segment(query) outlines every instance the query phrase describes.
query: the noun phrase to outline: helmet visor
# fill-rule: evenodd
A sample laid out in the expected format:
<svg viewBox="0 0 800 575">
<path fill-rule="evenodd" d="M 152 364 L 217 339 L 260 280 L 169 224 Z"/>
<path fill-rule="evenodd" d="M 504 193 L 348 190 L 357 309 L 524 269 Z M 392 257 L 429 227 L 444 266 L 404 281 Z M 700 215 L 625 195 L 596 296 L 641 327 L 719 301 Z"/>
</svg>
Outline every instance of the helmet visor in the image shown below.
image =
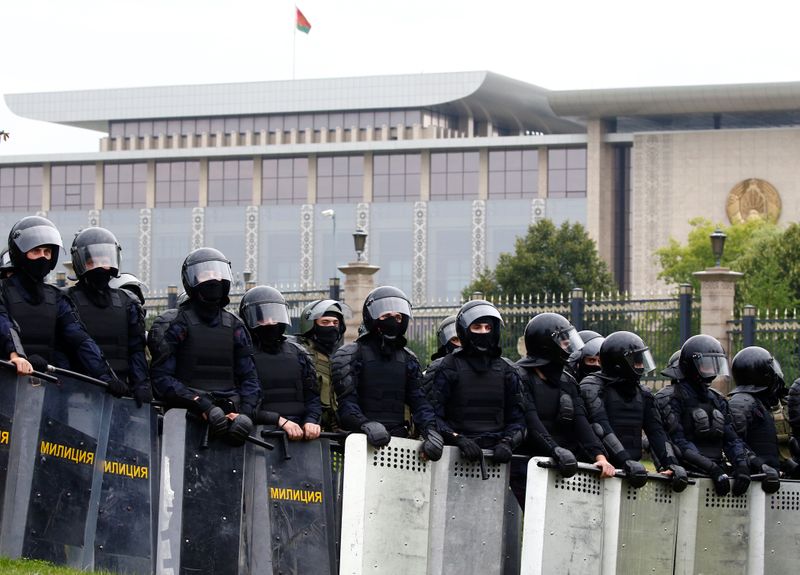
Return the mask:
<svg viewBox="0 0 800 575">
<path fill-rule="evenodd" d="M 441 332 L 440 330 L 439 341 L 440 345 L 444 345 L 457 335 L 455 322 L 451 322 L 442 328 Z"/>
<path fill-rule="evenodd" d="M 412 318 L 411 308 L 409 302 L 403 298 L 393 297 L 386 297 L 374 300 L 366 306 L 372 319 L 377 319 L 384 314 L 389 313 L 399 313 Z"/>
<path fill-rule="evenodd" d="M 588 357 L 599 356 L 600 348 L 605 338 L 601 337 L 595 337 L 585 344 L 581 350 L 581 357 Z"/>
<path fill-rule="evenodd" d="M 568 356 L 574 352 L 580 350 L 585 346 L 575 327 L 571 326 L 569 328 L 556 331 L 551 334 L 553 340 L 563 351 L 564 357 Z"/>
<path fill-rule="evenodd" d="M 232 282 L 232 277 L 230 265 L 226 262 L 215 260 L 210 260 L 193 264 L 187 267 L 185 272 L 187 281 L 189 287 L 193 288 L 206 281 L 215 280 Z"/>
<path fill-rule="evenodd" d="M 693 359 L 696 370 L 700 377 L 705 378 L 715 378 L 719 376 L 727 376 L 730 374 L 726 357 L 722 354 L 696 354 Z"/>
<path fill-rule="evenodd" d="M 291 325 L 286 304 L 271 302 L 266 303 L 255 303 L 246 305 L 242 311 L 243 315 L 242 319 L 249 328 L 253 329 L 261 326 L 279 324 Z"/>
<path fill-rule="evenodd" d="M 462 324 L 467 327 L 481 318 L 487 317 L 497 319 L 500 326 L 504 325 L 502 317 L 497 309 L 493 306 L 485 304 L 480 304 L 461 312 Z"/>
<path fill-rule="evenodd" d="M 649 348 L 645 348 L 625 353 L 625 358 L 634 373 L 638 375 L 645 375 L 655 370 L 655 362 Z"/>
<path fill-rule="evenodd" d="M 120 266 L 119 250 L 115 244 L 109 244 L 94 244 L 75 248 L 72 255 L 74 270 L 80 276 L 90 270 L 97 268 L 113 269 L 117 272 Z"/>
<path fill-rule="evenodd" d="M 21 252 L 25 253 L 34 248 L 44 245 L 54 245 L 60 248 L 63 246 L 60 234 L 55 227 L 41 225 L 43 226 L 35 226 L 17 231 L 12 239 Z"/>
</svg>

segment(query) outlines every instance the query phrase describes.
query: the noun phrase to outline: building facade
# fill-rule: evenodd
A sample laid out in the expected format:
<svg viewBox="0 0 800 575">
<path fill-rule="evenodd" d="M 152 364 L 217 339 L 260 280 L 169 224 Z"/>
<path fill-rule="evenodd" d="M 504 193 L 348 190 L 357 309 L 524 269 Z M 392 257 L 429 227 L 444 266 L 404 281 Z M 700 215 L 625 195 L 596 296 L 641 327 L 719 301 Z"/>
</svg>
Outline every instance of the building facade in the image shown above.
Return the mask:
<svg viewBox="0 0 800 575">
<path fill-rule="evenodd" d="M 489 72 L 456 73 L 5 95 L 9 109 L 24 117 L 103 131 L 98 153 L 0 157 L 0 225 L 7 229 L 22 215 L 41 212 L 56 223 L 68 245 L 75 232 L 86 225 L 101 225 L 114 231 L 123 246 L 123 267 L 157 290 L 180 283 L 180 262 L 192 248 L 210 244 L 229 256 L 238 280 L 304 289 L 327 284 L 337 267 L 355 259 L 350 234 L 359 227 L 368 233 L 367 258 L 381 267 L 375 281 L 402 287 L 417 304 L 458 297 L 459 291 L 503 253 L 514 250 L 514 240 L 540 218 L 584 223 L 623 288 L 641 293 L 658 285 L 654 252 L 672 237 L 683 240 L 695 215 L 726 223 L 732 208 L 750 217 L 775 217 L 775 197 L 781 209 L 776 219 L 790 222 L 798 212 L 796 152 L 800 146 L 800 84 L 554 92 Z"/>
</svg>

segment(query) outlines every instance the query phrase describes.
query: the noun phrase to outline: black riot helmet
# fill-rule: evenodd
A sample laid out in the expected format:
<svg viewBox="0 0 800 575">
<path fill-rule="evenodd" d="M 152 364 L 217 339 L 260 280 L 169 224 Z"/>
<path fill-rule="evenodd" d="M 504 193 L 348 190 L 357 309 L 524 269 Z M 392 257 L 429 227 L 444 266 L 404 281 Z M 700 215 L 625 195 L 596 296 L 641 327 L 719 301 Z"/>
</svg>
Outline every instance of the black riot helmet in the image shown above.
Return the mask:
<svg viewBox="0 0 800 575">
<path fill-rule="evenodd" d="M 604 340 L 600 348 L 600 359 L 603 373 L 609 375 L 625 379 L 638 379 L 642 376 L 654 370 L 655 366 L 650 350 L 636 333 L 625 331 L 619 331 L 611 334 Z"/>
<path fill-rule="evenodd" d="M 456 323 L 457 315 L 452 315 L 443 319 L 439 324 L 437 328 L 437 339 L 440 346 L 447 346 L 447 345 L 453 337 L 458 337 L 456 329 Z"/>
<path fill-rule="evenodd" d="M 11 262 L 16 270 L 24 271 L 31 267 L 25 253 L 39 246 L 49 246 L 52 251 L 48 272 L 53 270 L 57 264 L 60 250 L 63 246 L 61 236 L 54 224 L 46 218 L 38 216 L 27 216 L 18 221 L 11 229 L 8 240 L 8 247 Z"/>
<path fill-rule="evenodd" d="M 546 312 L 534 316 L 528 323 L 525 329 L 524 338 L 527 356 L 539 361 L 529 365 L 544 365 L 551 362 L 566 363 L 573 352 L 582 349 L 584 344 L 574 328 L 565 317 L 555 313 Z"/>
<path fill-rule="evenodd" d="M 785 382 L 782 370 L 779 363 L 768 350 L 757 346 L 749 346 L 738 352 L 734 357 L 731 364 L 731 374 L 736 385 L 736 391 L 755 393 L 765 392 L 765 396 L 772 400 L 771 404 L 776 405 L 779 398 L 785 395 Z"/>
<path fill-rule="evenodd" d="M 707 385 L 711 383 L 716 377 L 729 375 L 727 359 L 720 343 L 712 336 L 701 334 L 690 337 L 682 346 L 678 366 L 684 377 L 694 382 L 701 382 Z"/>
<path fill-rule="evenodd" d="M 683 378 L 683 374 L 680 370 L 679 363 L 681 351 L 680 349 L 672 354 L 669 359 L 665 368 L 659 373 L 673 381 L 676 381 Z"/>
<path fill-rule="evenodd" d="M 578 332 L 579 336 L 584 343 L 584 344 L 588 344 L 591 340 L 603 337 L 602 335 L 595 331 L 591 330 L 582 330 Z M 599 346 L 597 347 L 598 351 L 599 351 Z M 590 355 L 596 355 L 595 353 Z"/>
<path fill-rule="evenodd" d="M 184 289 L 190 298 L 194 298 L 198 286 L 203 283 L 211 281 L 221 281 L 223 294 L 222 299 L 226 302 L 222 305 L 227 305 L 227 298 L 232 280 L 231 265 L 229 260 L 219 251 L 213 248 L 204 247 L 196 249 L 189 253 L 183 262 L 181 276 Z"/>
<path fill-rule="evenodd" d="M 376 320 L 385 313 L 398 313 L 402 315 L 402 320 L 396 333 L 392 337 L 396 335 L 403 335 L 407 328 L 408 322 L 412 316 L 410 302 L 404 292 L 398 288 L 391 286 L 381 286 L 371 291 L 367 296 L 362 308 L 363 320 L 366 331 L 372 333 L 376 327 Z"/>
<path fill-rule="evenodd" d="M 581 349 L 571 353 L 568 363 L 578 381 L 581 381 L 584 377 L 601 369 L 600 362 L 600 348 L 605 338 L 593 331 L 585 330 L 579 333 L 579 335 L 583 334 L 582 339 L 585 345 Z M 596 358 L 595 362 L 589 358 Z"/>
<path fill-rule="evenodd" d="M 112 232 L 104 228 L 98 227 L 89 227 L 78 232 L 73 240 L 70 251 L 74 271 L 77 277 L 81 278 L 87 271 L 97 268 L 108 268 L 111 276 L 115 277 L 119 275 L 121 246 Z"/>
<path fill-rule="evenodd" d="M 147 285 L 141 281 L 134 275 L 130 273 L 120 273 L 117 277 L 113 278 L 109 281 L 109 287 L 113 289 L 123 289 L 132 293 L 137 297 L 143 306 L 145 303 L 145 295 L 143 295 L 149 291 Z"/>
<path fill-rule="evenodd" d="M 280 291 L 272 287 L 262 285 L 251 288 L 244 294 L 240 302 L 239 313 L 241 319 L 249 329 L 255 329 L 261 326 L 267 325 L 282 324 L 288 327 L 291 323 L 288 312 L 288 307 L 284 297 Z"/>
<path fill-rule="evenodd" d="M 0 279 L 4 279 L 8 277 L 13 273 L 14 269 L 8 249 L 7 248 L 2 250 L 0 254 Z"/>
<path fill-rule="evenodd" d="M 344 311 L 341 303 L 332 299 L 312 301 L 303 308 L 300 315 L 299 328 L 302 335 L 309 336 L 314 329 L 315 321 L 324 316 L 332 316 L 338 318 L 340 335 L 344 333 L 346 329 Z"/>
<path fill-rule="evenodd" d="M 473 349 L 480 352 L 499 351 L 500 328 L 504 325 L 501 315 L 493 304 L 484 300 L 471 300 L 462 305 L 456 317 L 456 333 L 460 339 L 462 348 L 466 350 Z M 491 330 L 488 334 L 475 333 L 470 330 L 470 326 L 475 323 L 487 323 L 491 325 Z"/>
</svg>

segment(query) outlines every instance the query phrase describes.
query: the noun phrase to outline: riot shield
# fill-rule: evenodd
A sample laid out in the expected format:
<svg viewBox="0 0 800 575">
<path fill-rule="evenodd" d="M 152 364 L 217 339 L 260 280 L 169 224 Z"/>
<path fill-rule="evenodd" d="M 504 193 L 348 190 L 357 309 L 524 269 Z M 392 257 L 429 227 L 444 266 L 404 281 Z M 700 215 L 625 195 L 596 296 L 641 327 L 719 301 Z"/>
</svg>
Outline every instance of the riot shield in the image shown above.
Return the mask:
<svg viewBox="0 0 800 575">
<path fill-rule="evenodd" d="M 93 568 L 122 573 L 148 574 L 153 572 L 154 563 L 152 518 L 155 514 L 158 489 L 158 475 L 153 473 L 158 464 L 157 456 L 157 414 L 149 404 L 137 409 L 134 399 L 124 398 L 113 401 L 109 420 L 110 426 L 106 455 L 103 465 L 103 479 L 99 497 L 94 549 Z"/>
<path fill-rule="evenodd" d="M 297 442 L 282 441 L 281 437 L 266 438 L 277 446 L 270 452 L 257 445 L 247 444 L 247 467 L 245 487 L 246 531 L 246 547 L 248 551 L 248 573 L 277 573 L 297 575 L 311 574 L 337 574 L 335 550 L 335 509 L 336 503 L 331 472 L 330 443 L 327 439 Z"/>
<path fill-rule="evenodd" d="M 3 370 L 0 374 L 0 442 L 0 482 L 2 486 L 2 502 L 2 513 L 0 517 L 0 554 L 14 558 L 21 557 L 31 490 L 31 480 L 37 452 L 41 413 L 44 400 L 45 389 L 38 379 L 19 377 L 14 373 Z"/>
<path fill-rule="evenodd" d="M 505 525 L 504 538 L 504 558 L 503 571 L 504 575 L 519 575 L 521 566 L 521 552 L 523 520 L 523 512 L 513 492 L 508 488 L 505 498 L 505 517 L 504 521 Z"/>
<path fill-rule="evenodd" d="M 504 563 L 504 552 L 505 508 L 509 477 L 509 465 L 492 462 L 487 456 L 485 464 L 488 477 L 482 478 L 481 463 L 464 460 L 457 447 L 445 447 L 441 459 L 432 465 L 432 478 L 429 549 L 427 574 L 453 575 L 466 573 L 501 574 Z"/>
<path fill-rule="evenodd" d="M 795 571 L 800 563 L 800 481 L 792 480 L 782 480 L 780 490 L 773 494 L 766 494 L 754 483 L 751 487 L 750 540 L 748 552 L 748 575 L 755 574 L 791 573 Z M 763 499 L 763 503 L 757 504 L 757 499 Z"/>
<path fill-rule="evenodd" d="M 431 484 L 430 463 L 420 457 L 420 441 L 392 437 L 388 445 L 378 449 L 368 445 L 364 434 L 351 434 L 346 438 L 342 514 L 340 573 L 350 575 L 365 573 L 426 573 L 427 565 Z"/>
<path fill-rule="evenodd" d="M 602 560 L 605 512 L 603 486 L 596 469 L 586 464 L 579 464 L 579 471 L 571 478 L 564 478 L 551 466 L 541 468 L 540 464 L 550 464 L 549 458 L 533 457 L 528 464 L 521 575 L 556 573 L 568 573 L 578 575 L 600 574 L 602 570 Z"/>
<path fill-rule="evenodd" d="M 242 540 L 241 533 L 245 454 L 244 447 L 232 447 L 221 441 L 208 438 L 208 427 L 205 422 L 193 416 L 188 416 L 185 409 L 171 409 L 165 414 L 162 433 L 157 553 L 156 558 L 156 572 L 160 574 L 199 573 L 218 575 L 245 573 L 246 569 L 240 564 Z"/>
</svg>

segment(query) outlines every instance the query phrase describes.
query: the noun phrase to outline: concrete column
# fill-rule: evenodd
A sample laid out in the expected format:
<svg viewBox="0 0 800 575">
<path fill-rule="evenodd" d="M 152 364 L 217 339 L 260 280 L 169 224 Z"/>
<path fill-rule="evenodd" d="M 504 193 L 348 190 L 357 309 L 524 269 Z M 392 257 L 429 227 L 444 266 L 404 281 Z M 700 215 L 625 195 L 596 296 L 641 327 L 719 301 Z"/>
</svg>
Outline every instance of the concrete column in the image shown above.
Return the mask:
<svg viewBox="0 0 800 575">
<path fill-rule="evenodd" d="M 545 146 L 538 148 L 538 198 L 546 199 L 548 195 L 548 187 L 549 183 L 548 174 L 548 168 L 549 164 L 548 159 L 548 150 Z"/>
<path fill-rule="evenodd" d="M 42 201 L 41 210 L 45 212 L 49 211 L 51 207 L 51 164 L 45 162 L 42 166 Z"/>
<path fill-rule="evenodd" d="M 424 150 L 421 152 L 420 171 L 420 183 L 421 187 L 420 194 L 420 200 L 426 202 L 430 200 L 430 179 L 431 161 L 430 150 Z"/>
<path fill-rule="evenodd" d="M 479 180 L 478 199 L 485 200 L 488 198 L 489 170 L 489 157 L 488 148 L 481 148 L 479 151 Z"/>
<path fill-rule="evenodd" d="M 253 159 L 253 187 L 252 189 L 253 193 L 251 201 L 252 205 L 258 206 L 262 204 L 263 182 L 263 162 L 261 156 L 255 156 Z"/>
<path fill-rule="evenodd" d="M 155 187 L 156 165 L 155 160 L 148 160 L 147 163 L 146 195 L 146 207 L 151 209 L 155 207 Z"/>
<path fill-rule="evenodd" d="M 726 354 L 730 355 L 730 347 L 728 337 L 728 326 L 727 322 L 733 318 L 735 290 L 735 284 L 745 274 L 738 272 L 732 271 L 727 268 L 713 267 L 693 274 L 700 282 L 701 306 L 701 318 L 700 333 L 712 336 L 719 340 Z M 724 392 L 728 391 L 729 382 L 717 382 L 713 385 Z"/>
<path fill-rule="evenodd" d="M 606 123 L 601 120 L 590 120 L 587 126 L 587 231 L 597 244 L 598 253 L 607 263 L 610 270 L 615 270 L 615 236 L 614 232 L 616 224 L 615 215 L 613 148 L 604 142 L 604 137 L 606 133 Z"/>
<path fill-rule="evenodd" d="M 208 204 L 208 158 L 202 158 L 199 162 L 199 182 L 198 205 L 200 207 L 206 207 Z"/>
<path fill-rule="evenodd" d="M 208 132 L 202 132 L 200 136 L 200 147 L 205 148 L 209 147 L 209 136 Z"/>
<path fill-rule="evenodd" d="M 104 166 L 102 162 L 95 162 L 95 179 L 94 202 L 94 209 L 100 210 L 103 209 L 104 197 L 103 199 L 104 179 Z"/>
<path fill-rule="evenodd" d="M 100 150 L 101 152 L 105 152 L 110 151 L 111 142 L 111 138 L 105 137 L 100 139 Z"/>
<path fill-rule="evenodd" d="M 309 155 L 308 160 L 307 192 L 307 203 L 314 205 L 316 203 L 317 191 L 317 155 Z"/>
<path fill-rule="evenodd" d="M 363 184 L 362 188 L 363 194 L 363 202 L 372 202 L 373 194 L 373 175 L 374 171 L 373 154 L 372 152 L 367 152 L 364 154 L 363 171 Z"/>
<path fill-rule="evenodd" d="M 348 343 L 354 341 L 358 335 L 358 328 L 362 321 L 362 306 L 367 296 L 375 287 L 374 275 L 381 267 L 371 265 L 366 262 L 353 262 L 337 268 L 345 275 L 344 288 L 344 300 L 352 310 L 352 316 L 346 320 L 346 330 L 343 342 Z"/>
</svg>

